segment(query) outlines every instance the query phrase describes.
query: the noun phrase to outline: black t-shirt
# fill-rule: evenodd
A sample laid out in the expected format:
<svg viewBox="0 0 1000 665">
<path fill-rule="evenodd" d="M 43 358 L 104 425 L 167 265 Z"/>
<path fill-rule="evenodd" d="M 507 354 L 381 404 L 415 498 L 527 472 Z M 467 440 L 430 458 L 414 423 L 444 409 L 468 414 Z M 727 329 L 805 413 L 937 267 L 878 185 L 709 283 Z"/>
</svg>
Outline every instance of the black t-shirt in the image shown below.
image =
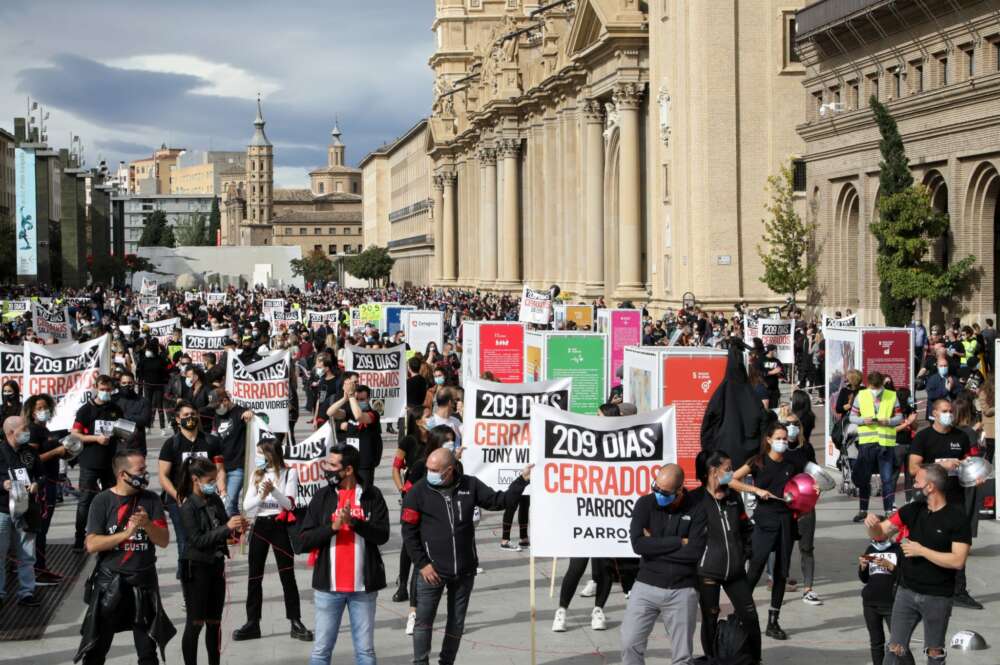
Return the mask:
<svg viewBox="0 0 1000 665">
<path fill-rule="evenodd" d="M 121 496 L 109 490 L 98 493 L 92 502 L 88 516 L 86 533 L 102 536 L 111 535 L 127 528 L 129 519 L 135 512 L 138 506 L 142 506 L 149 516 L 150 521 L 158 526 L 166 528 L 163 504 L 154 493 L 144 490 L 130 496 Z M 131 539 L 120 544 L 114 549 L 100 554 L 99 562 L 102 567 L 128 575 L 155 569 L 156 556 L 154 544 L 149 540 L 145 530 L 139 529 Z"/>
<path fill-rule="evenodd" d="M 876 558 L 865 569 L 859 569 L 859 578 L 866 584 L 862 590 L 863 605 L 886 609 L 891 609 L 893 602 L 901 566 L 904 556 L 900 545 L 892 542 L 886 549 L 880 550 L 870 543 L 864 554 Z M 885 564 L 891 564 L 892 570 Z"/>
<path fill-rule="evenodd" d="M 338 442 L 342 445 L 349 445 L 359 450 L 359 467 L 363 469 L 373 468 L 379 464 L 381 456 L 381 426 L 379 414 L 375 412 L 370 412 L 374 418 L 372 422 L 367 425 L 361 425 L 353 419 L 349 405 L 347 409 L 351 417 L 346 421 L 347 425 L 346 429 L 341 429 L 342 421 L 338 422 L 336 428 Z"/>
<path fill-rule="evenodd" d="M 97 404 L 92 401 L 84 405 L 77 411 L 72 429 L 87 435 L 98 435 L 111 436 L 115 422 L 122 417 L 123 413 L 120 407 L 112 402 Z M 94 443 L 89 443 L 84 445 L 83 451 L 79 454 L 79 463 L 82 468 L 102 470 L 111 468 L 111 462 L 115 451 L 113 444 L 101 445 Z"/>
<path fill-rule="evenodd" d="M 246 430 L 246 424 L 241 417 L 247 410 L 243 407 L 235 404 L 225 416 L 215 415 L 213 431 L 220 443 L 226 472 L 242 468 L 244 463 Z"/>
<path fill-rule="evenodd" d="M 408 435 L 401 438 L 398 443 L 398 449 L 404 452 L 404 460 L 405 472 L 403 476 L 404 485 L 408 482 L 412 485 L 423 477 L 422 471 L 423 469 L 422 464 L 420 470 L 416 469 L 417 464 L 424 456 L 424 447 L 418 439 L 412 435 Z"/>
<path fill-rule="evenodd" d="M 36 422 L 29 425 L 29 431 L 30 437 L 29 442 L 39 455 L 49 452 L 59 446 L 59 442 L 55 439 L 44 425 Z M 42 468 L 45 478 L 55 482 L 58 479 L 60 462 L 59 458 L 54 458 L 42 463 Z"/>
<path fill-rule="evenodd" d="M 192 455 L 209 459 L 217 463 L 224 460 L 222 449 L 218 439 L 199 431 L 193 442 L 180 433 L 176 434 L 163 443 L 158 460 L 171 463 L 169 477 L 175 488 L 179 485 L 182 479 L 182 465 L 185 460 Z M 164 498 L 169 504 L 174 500 L 168 495 Z"/>
<path fill-rule="evenodd" d="M 761 363 L 764 382 L 770 392 L 774 392 L 779 390 L 779 381 L 781 374 L 770 375 L 769 373 L 777 369 L 783 369 L 783 364 L 775 358 L 765 357 Z"/>
<path fill-rule="evenodd" d="M 953 542 L 972 544 L 969 523 L 961 506 L 950 502 L 937 511 L 930 511 L 926 503 L 914 502 L 902 507 L 891 519 L 909 540 L 938 552 L 951 552 Z M 923 557 L 903 557 L 900 584 L 917 593 L 936 596 L 953 596 L 955 588 L 956 570 L 939 566 Z"/>
<path fill-rule="evenodd" d="M 339 381 L 337 376 L 328 379 L 324 377 L 319 379 L 317 383 L 316 394 L 316 402 L 318 405 L 318 420 L 322 423 L 329 419 L 327 418 L 326 411 L 339 395 Z"/>
<path fill-rule="evenodd" d="M 805 465 L 805 455 L 794 455 L 789 458 L 787 454 L 780 462 L 772 460 L 769 455 L 764 455 L 762 465 L 753 465 L 751 469 L 755 486 L 766 490 L 779 498 L 783 496 L 785 486 L 790 478 L 799 473 L 803 472 Z M 779 500 L 770 499 L 758 501 L 754 517 L 768 517 L 791 513 L 786 503 Z"/>
<path fill-rule="evenodd" d="M 784 455 L 784 460 L 792 464 L 795 468 L 803 470 L 808 462 L 816 463 L 815 451 L 810 443 L 806 442 L 794 448 L 790 447 Z"/>
<path fill-rule="evenodd" d="M 42 479 L 43 471 L 37 452 L 26 445 L 20 447 L 15 451 L 6 440 L 0 440 L 0 513 L 9 514 L 9 491 L 3 488 L 4 481 L 20 479 L 27 485 L 38 482 Z"/>
<path fill-rule="evenodd" d="M 968 455 L 970 446 L 968 435 L 959 428 L 953 427 L 946 433 L 940 433 L 931 425 L 918 432 L 910 448 L 910 454 L 922 456 L 923 463 L 933 463 L 939 460 L 953 458 L 962 459 Z M 948 503 L 955 503 L 961 506 L 964 501 L 964 491 L 958 481 L 957 475 L 953 472 L 949 472 L 948 484 L 945 492 Z"/>
<path fill-rule="evenodd" d="M 407 379 L 406 389 L 407 406 L 420 406 L 424 404 L 428 387 L 425 379 L 417 373 Z"/>
</svg>

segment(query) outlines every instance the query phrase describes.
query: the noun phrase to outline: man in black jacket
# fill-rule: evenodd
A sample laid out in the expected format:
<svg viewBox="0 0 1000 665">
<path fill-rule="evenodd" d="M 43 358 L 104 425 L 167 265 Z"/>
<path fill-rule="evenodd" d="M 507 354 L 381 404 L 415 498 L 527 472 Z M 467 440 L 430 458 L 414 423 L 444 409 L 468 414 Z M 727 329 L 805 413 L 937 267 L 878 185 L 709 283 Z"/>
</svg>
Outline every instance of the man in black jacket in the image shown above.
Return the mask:
<svg viewBox="0 0 1000 665">
<path fill-rule="evenodd" d="M 474 583 L 478 561 L 476 551 L 473 512 L 476 506 L 485 510 L 498 511 L 516 506 L 529 481 L 532 464 L 527 467 L 505 492 L 494 491 L 477 478 L 459 474 L 452 451 L 442 448 L 431 453 L 426 462 L 426 477 L 415 484 L 406 495 L 403 506 L 402 533 L 404 544 L 420 575 L 416 581 L 416 622 L 413 641 L 414 665 L 426 665 L 429 661 L 432 628 L 437 608 L 444 589 L 448 591 L 448 616 L 439 659 L 440 665 L 452 665 L 455 661 L 464 629 L 464 621 Z"/>
<path fill-rule="evenodd" d="M 385 571 L 379 548 L 388 541 L 390 533 L 388 509 L 382 494 L 374 484 L 360 484 L 356 471 L 359 463 L 358 449 L 348 447 L 331 451 L 322 465 L 329 485 L 318 490 L 311 501 L 299 535 L 302 550 L 311 550 L 310 561 L 314 562 L 312 583 L 316 610 L 316 629 L 314 646 L 310 660 L 310 665 L 329 664 L 336 642 L 343 613 L 346 606 L 350 615 L 355 662 L 361 665 L 375 665 L 374 624 L 377 595 L 386 585 Z"/>
<path fill-rule="evenodd" d="M 651 492 L 636 501 L 631 520 L 630 535 L 633 549 L 641 558 L 637 580 L 630 593 L 625 616 L 622 622 L 622 661 L 624 665 L 644 665 L 647 640 L 661 614 L 671 643 L 673 664 L 691 665 L 692 661 L 693 638 L 697 617 L 697 564 L 705 545 L 705 516 L 694 501 L 684 493 L 684 472 L 677 464 L 666 464 L 658 473 Z"/>
<path fill-rule="evenodd" d="M 136 423 L 135 432 L 130 440 L 124 443 L 126 448 L 139 450 L 144 456 L 147 454 L 146 429 L 151 423 L 152 417 L 151 405 L 148 399 L 137 392 L 135 375 L 128 369 L 122 371 L 119 381 L 118 390 L 111 401 L 120 408 L 124 419 Z"/>
</svg>

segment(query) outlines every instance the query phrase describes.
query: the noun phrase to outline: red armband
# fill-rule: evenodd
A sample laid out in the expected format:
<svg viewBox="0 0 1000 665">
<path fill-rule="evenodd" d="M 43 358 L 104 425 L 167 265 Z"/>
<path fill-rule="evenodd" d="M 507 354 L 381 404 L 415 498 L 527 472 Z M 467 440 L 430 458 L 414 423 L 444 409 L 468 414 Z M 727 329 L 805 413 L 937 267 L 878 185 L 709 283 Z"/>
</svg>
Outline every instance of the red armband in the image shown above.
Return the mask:
<svg viewBox="0 0 1000 665">
<path fill-rule="evenodd" d="M 169 527 L 166 520 L 162 518 L 151 521 L 153 522 L 151 523 L 158 528 L 165 529 Z"/>
<path fill-rule="evenodd" d="M 402 490 L 403 494 L 407 492 L 412 488 L 413 484 L 411 481 L 406 481 L 403 485 Z"/>
<path fill-rule="evenodd" d="M 408 508 L 404 508 L 402 514 L 402 521 L 406 523 L 411 525 L 415 525 L 419 524 L 420 520 L 420 514 L 418 511 Z"/>
<path fill-rule="evenodd" d="M 212 462 L 216 464 L 223 464 L 224 462 L 224 457 L 222 456 L 216 456 L 212 458 Z"/>
<path fill-rule="evenodd" d="M 749 520 L 749 515 L 744 511 L 739 515 L 739 519 L 741 522 Z"/>
<path fill-rule="evenodd" d="M 397 470 L 401 470 L 405 467 L 405 462 L 403 458 L 395 457 L 393 461 L 393 469 Z"/>
</svg>

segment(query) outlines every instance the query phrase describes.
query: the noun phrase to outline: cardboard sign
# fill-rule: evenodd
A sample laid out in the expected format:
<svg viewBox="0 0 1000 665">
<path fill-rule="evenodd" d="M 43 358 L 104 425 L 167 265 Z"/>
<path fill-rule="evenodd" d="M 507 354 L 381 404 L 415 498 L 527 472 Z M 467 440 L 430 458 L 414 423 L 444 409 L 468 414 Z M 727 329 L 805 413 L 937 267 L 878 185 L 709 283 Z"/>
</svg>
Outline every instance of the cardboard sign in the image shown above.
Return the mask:
<svg viewBox="0 0 1000 665">
<path fill-rule="evenodd" d="M 634 557 L 629 534 L 631 515 L 636 500 L 649 493 L 659 469 L 675 456 L 674 433 L 674 411 L 672 407 L 636 416 L 613 418 L 580 415 L 537 404 L 531 414 L 531 443 L 533 460 L 530 535 L 533 555 L 544 557 L 573 557 L 585 553 L 590 556 L 619 558 Z"/>
<path fill-rule="evenodd" d="M 203 367 L 205 354 L 214 353 L 217 359 L 221 359 L 222 355 L 225 351 L 225 343 L 230 337 L 230 329 L 216 330 L 182 329 L 182 352 L 190 356 L 193 364 Z"/>
<path fill-rule="evenodd" d="M 794 364 L 794 320 L 770 319 L 752 319 L 744 316 L 744 340 L 748 345 L 752 346 L 754 338 L 760 338 L 765 347 L 772 344 L 777 347 L 777 359 L 784 364 L 789 366 Z"/>
<path fill-rule="evenodd" d="M 223 305 L 226 301 L 226 293 L 205 293 L 205 301 L 206 305 L 211 307 Z"/>
<path fill-rule="evenodd" d="M 531 289 L 526 286 L 523 287 L 519 314 L 519 321 L 533 324 L 546 325 L 551 321 L 552 313 L 552 304 L 550 292 Z"/>
<path fill-rule="evenodd" d="M 40 304 L 32 302 L 32 315 L 34 331 L 40 336 L 61 342 L 72 342 L 72 336 L 70 328 L 70 319 L 67 307 L 57 307 L 50 310 Z"/>
<path fill-rule="evenodd" d="M 399 345 L 384 349 L 372 349 L 348 345 L 345 354 L 345 370 L 357 372 L 359 376 L 358 384 L 368 386 L 370 390 L 369 400 L 372 409 L 380 415 L 384 422 L 391 422 L 403 415 L 406 407 L 405 386 L 406 382 L 405 345 Z"/>
<path fill-rule="evenodd" d="M 75 419 L 76 412 L 96 394 L 96 377 L 110 372 L 110 336 L 104 335 L 97 339 L 86 342 L 51 345 L 40 345 L 29 342 L 25 343 L 23 360 L 24 372 L 24 397 L 49 393 L 56 401 L 56 409 L 48 425 L 49 431 L 67 430 L 71 429 Z"/>
<path fill-rule="evenodd" d="M 272 432 L 283 433 L 289 432 L 289 423 L 290 391 L 289 384 L 291 368 L 289 351 L 285 350 L 273 354 L 255 363 L 244 365 L 235 352 L 227 353 L 225 388 L 235 403 L 251 410 L 256 414 L 264 416 Z"/>
<path fill-rule="evenodd" d="M 340 315 L 338 310 L 322 311 L 306 310 L 305 323 L 311 330 L 316 331 L 324 324 L 336 330 Z"/>
</svg>

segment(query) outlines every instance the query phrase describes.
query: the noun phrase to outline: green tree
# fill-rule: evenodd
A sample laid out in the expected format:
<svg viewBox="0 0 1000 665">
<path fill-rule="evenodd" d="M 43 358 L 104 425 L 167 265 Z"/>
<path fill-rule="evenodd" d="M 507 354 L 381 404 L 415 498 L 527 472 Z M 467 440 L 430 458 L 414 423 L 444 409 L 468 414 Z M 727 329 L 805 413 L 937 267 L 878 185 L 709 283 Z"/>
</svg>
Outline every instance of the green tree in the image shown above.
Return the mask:
<svg viewBox="0 0 1000 665">
<path fill-rule="evenodd" d="M 304 258 L 291 260 L 290 264 L 293 276 L 302 276 L 306 282 L 331 281 L 337 278 L 338 272 L 334 263 L 321 250 L 313 250 Z"/>
<path fill-rule="evenodd" d="M 211 211 L 210 213 L 205 245 L 210 246 L 216 246 L 218 235 L 221 229 L 221 216 L 218 197 L 213 198 Z"/>
<path fill-rule="evenodd" d="M 379 247 L 374 245 L 367 248 L 361 253 L 347 257 L 345 263 L 346 270 L 352 275 L 358 278 L 367 280 L 371 286 L 388 281 L 395 259 L 391 257 L 387 248 Z"/>
<path fill-rule="evenodd" d="M 807 252 L 815 229 L 815 224 L 804 221 L 796 211 L 794 205 L 793 170 L 788 166 L 783 166 L 779 175 L 773 175 L 768 178 L 768 189 L 772 200 L 765 206 L 770 218 L 763 220 L 764 228 L 763 240 L 765 244 L 756 247 L 764 268 L 764 273 L 760 280 L 776 293 L 789 295 L 795 301 L 797 294 L 808 289 L 814 282 L 816 270 L 814 263 L 808 260 Z"/>
<path fill-rule="evenodd" d="M 198 213 L 192 217 L 178 224 L 173 232 L 176 242 L 176 246 L 186 247 L 187 246 L 202 246 L 207 245 L 207 222 L 204 214 Z"/>
<path fill-rule="evenodd" d="M 123 256 L 113 256 L 103 257 L 97 262 L 92 255 L 87 257 L 87 263 L 92 283 L 120 287 L 130 283 L 135 272 L 156 272 L 156 266 L 148 259 L 131 254 Z"/>
<path fill-rule="evenodd" d="M 876 264 L 880 286 L 880 307 L 888 326 L 903 326 L 912 320 L 916 302 L 921 299 L 939 299 L 949 297 L 962 287 L 972 270 L 976 258 L 971 255 L 944 267 L 934 262 L 929 251 L 933 242 L 948 232 L 949 218 L 933 209 L 929 192 L 924 186 L 914 185 L 902 139 L 895 121 L 884 105 L 873 96 L 870 102 L 881 136 L 879 219 L 869 226 L 878 244 Z"/>
<path fill-rule="evenodd" d="M 148 216 L 144 225 L 142 233 L 138 243 L 138 247 L 175 247 L 173 231 L 168 224 L 167 218 L 164 212 L 158 210 L 153 212 Z"/>
</svg>

